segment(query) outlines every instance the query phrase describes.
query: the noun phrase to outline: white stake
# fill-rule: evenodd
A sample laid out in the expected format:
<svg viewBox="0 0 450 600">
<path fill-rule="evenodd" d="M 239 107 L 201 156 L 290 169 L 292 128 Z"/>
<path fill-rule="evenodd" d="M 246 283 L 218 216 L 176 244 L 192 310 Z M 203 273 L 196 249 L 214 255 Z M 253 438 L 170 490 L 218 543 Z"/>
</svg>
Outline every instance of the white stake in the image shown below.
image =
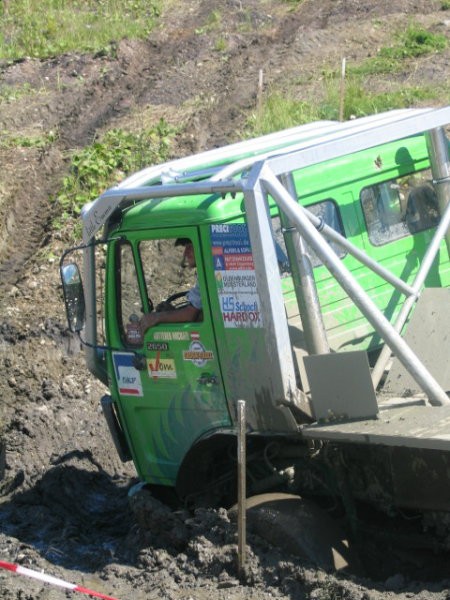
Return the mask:
<svg viewBox="0 0 450 600">
<path fill-rule="evenodd" d="M 344 118 L 344 109 L 345 91 L 345 87 L 346 65 L 346 60 L 345 56 L 342 60 L 341 72 L 340 89 L 340 100 L 339 117 L 339 121 L 343 122 Z"/>
<path fill-rule="evenodd" d="M 237 433 L 238 451 L 237 455 L 238 463 L 238 566 L 239 574 L 242 574 L 246 559 L 246 427 L 245 400 L 238 400 L 238 428 Z"/>
</svg>

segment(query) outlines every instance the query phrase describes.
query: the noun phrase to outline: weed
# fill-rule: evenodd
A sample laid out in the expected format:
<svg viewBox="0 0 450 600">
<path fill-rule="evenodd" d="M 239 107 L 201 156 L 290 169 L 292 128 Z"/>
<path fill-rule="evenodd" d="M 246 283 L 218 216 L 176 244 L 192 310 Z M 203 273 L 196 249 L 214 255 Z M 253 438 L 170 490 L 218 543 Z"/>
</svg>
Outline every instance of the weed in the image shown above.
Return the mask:
<svg viewBox="0 0 450 600">
<path fill-rule="evenodd" d="M 158 124 L 152 128 L 137 134 L 118 129 L 110 130 L 99 140 L 72 155 L 69 173 L 63 180 L 60 192 L 55 199 L 63 212 L 60 220 L 55 223 L 55 227 L 59 226 L 61 221 L 80 214 L 82 206 L 99 196 L 104 190 L 122 180 L 125 176 L 146 166 L 167 160 L 172 137 L 176 133 L 163 119 Z"/>
<path fill-rule="evenodd" d="M 439 90 L 434 88 L 416 87 L 407 87 L 405 86 L 398 90 L 388 91 L 376 94 L 368 94 L 361 85 L 354 83 L 348 86 L 345 96 L 345 104 L 344 119 L 354 118 L 396 109 L 411 107 L 425 101 L 434 100 L 439 97 Z"/>
<path fill-rule="evenodd" d="M 38 89 L 33 88 L 29 83 L 25 83 L 19 86 L 14 86 L 4 85 L 0 90 L 0 105 L 3 103 L 11 103 L 21 99 L 22 97 L 27 96 L 31 96 L 37 94 L 43 93 L 45 92 L 44 88 Z"/>
<path fill-rule="evenodd" d="M 222 37 L 218 37 L 215 41 L 214 48 L 215 51 L 220 52 L 225 52 L 227 49 L 227 44 L 226 39 Z"/>
<path fill-rule="evenodd" d="M 450 8 L 450 0 L 443 0 L 441 3 L 441 10 L 449 10 Z"/>
<path fill-rule="evenodd" d="M 413 58 L 427 54 L 438 52 L 446 48 L 447 42 L 446 37 L 442 34 L 435 34 L 413 24 L 410 24 L 400 38 L 399 43 L 391 47 L 380 49 L 379 56 L 394 60 L 409 58 Z"/>
<path fill-rule="evenodd" d="M 348 68 L 348 73 L 363 76 L 387 73 L 395 73 L 401 71 L 404 67 L 403 60 L 414 58 L 428 54 L 443 51 L 447 45 L 447 40 L 444 35 L 432 33 L 411 23 L 406 30 L 400 34 L 397 42 L 391 46 L 387 47 L 383 47 L 379 50 L 378 55 L 365 61 L 359 66 Z"/>
<path fill-rule="evenodd" d="M 29 148 L 44 149 L 49 147 L 58 137 L 56 131 L 50 131 L 42 135 L 36 136 L 14 135 L 9 136 L 6 134 L 0 142 L 0 147 L 7 148 L 12 148 L 16 147 L 23 148 Z"/>
<path fill-rule="evenodd" d="M 222 20 L 222 14 L 217 10 L 213 10 L 208 16 L 205 23 L 202 27 L 196 29 L 195 32 L 198 36 L 199 35 L 210 32 L 214 30 L 219 28 Z"/>
</svg>

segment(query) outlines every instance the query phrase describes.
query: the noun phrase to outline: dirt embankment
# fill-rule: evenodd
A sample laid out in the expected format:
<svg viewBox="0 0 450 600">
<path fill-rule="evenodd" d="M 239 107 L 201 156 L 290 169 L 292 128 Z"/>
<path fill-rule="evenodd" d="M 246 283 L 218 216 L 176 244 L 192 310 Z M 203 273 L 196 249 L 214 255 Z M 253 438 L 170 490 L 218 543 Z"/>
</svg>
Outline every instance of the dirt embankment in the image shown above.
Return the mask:
<svg viewBox="0 0 450 600">
<path fill-rule="evenodd" d="M 67 151 L 88 144 L 102 130 L 162 118 L 183 126 L 175 153 L 181 155 L 235 141 L 247 115 L 255 108 L 259 69 L 263 69 L 266 86 L 284 88 L 301 81 L 294 89 L 300 99 L 323 95 L 322 71 L 338 67 L 342 57 L 355 62 L 370 56 L 412 18 L 436 31 L 447 33 L 449 23 L 439 1 L 411 0 L 307 0 L 299 5 L 283 1 L 215 2 L 188 0 L 162 16 L 160 27 L 144 42 L 121 41 L 114 56 L 69 55 L 44 61 L 27 59 L 10 65 L 0 65 L 1 88 L 18 92 L 29 86 L 28 94 L 11 93 L 11 101 L 1 100 L 0 129 L 4 141 L 20 137 L 40 137 L 48 142 L 32 147 L 0 143 L 0 299 L 0 398 L 6 445 L 6 475 L 0 482 L 0 560 L 18 563 L 123 599 L 181 598 L 297 598 L 370 600 L 413 597 L 443 599 L 448 597 L 448 581 L 421 583 L 394 571 L 381 582 L 331 576 L 292 557 L 285 557 L 256 538 L 248 537 L 251 549 L 246 580 L 240 583 L 236 578 L 234 529 L 224 511 L 201 511 L 194 515 L 173 512 L 161 505 L 151 504 L 151 529 L 141 527 L 129 510 L 127 492 L 135 477 L 133 467 L 119 463 L 98 407 L 103 388 L 87 375 L 78 342 L 66 332 L 56 263 L 66 243 L 61 231 L 52 230 L 51 224 L 57 208 L 51 201 L 67 168 Z M 373 80 L 374 89 L 418 81 L 427 86 L 448 77 L 449 52 L 406 65 L 406 70 L 388 81 Z M 63 597 L 63 591 L 0 570 L 0 598 L 7 600 L 51 600 Z M 208 17 L 214 9 L 221 13 L 220 27 L 210 29 Z M 217 38 L 224 38 L 227 51 L 217 51 Z"/>
</svg>

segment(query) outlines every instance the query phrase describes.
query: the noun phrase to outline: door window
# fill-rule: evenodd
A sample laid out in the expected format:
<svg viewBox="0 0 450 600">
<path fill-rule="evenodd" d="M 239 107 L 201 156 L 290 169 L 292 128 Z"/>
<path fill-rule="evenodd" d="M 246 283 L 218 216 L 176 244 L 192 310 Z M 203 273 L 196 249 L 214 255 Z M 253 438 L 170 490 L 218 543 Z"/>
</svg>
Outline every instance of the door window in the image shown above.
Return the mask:
<svg viewBox="0 0 450 600">
<path fill-rule="evenodd" d="M 198 310 L 191 316 L 189 311 L 179 315 L 178 322 L 200 321 L 203 317 L 202 302 L 196 275 L 196 260 L 193 246 L 189 238 L 174 238 L 170 239 L 141 240 L 137 245 L 136 254 L 129 242 L 119 244 L 117 271 L 118 283 L 119 327 L 123 341 L 127 344 L 142 345 L 139 323 L 144 313 L 155 311 L 163 314 L 191 305 Z M 170 319 L 162 318 L 162 322 L 170 322 Z"/>
<path fill-rule="evenodd" d="M 144 240 L 139 243 L 139 250 L 147 294 L 153 305 L 158 311 L 164 307 L 163 303 L 169 298 L 182 292 L 187 292 L 196 285 L 195 258 L 194 254 L 194 266 L 189 266 L 186 254 L 186 245 L 192 242 L 187 238 L 175 238 L 170 239 Z"/>
</svg>

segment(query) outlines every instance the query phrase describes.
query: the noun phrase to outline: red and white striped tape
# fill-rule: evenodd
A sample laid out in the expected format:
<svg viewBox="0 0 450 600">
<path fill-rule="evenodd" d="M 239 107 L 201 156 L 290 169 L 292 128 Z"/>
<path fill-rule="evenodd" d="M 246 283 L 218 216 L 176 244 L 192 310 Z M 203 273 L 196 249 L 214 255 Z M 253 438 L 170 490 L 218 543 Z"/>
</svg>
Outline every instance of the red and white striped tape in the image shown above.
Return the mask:
<svg viewBox="0 0 450 600">
<path fill-rule="evenodd" d="M 91 590 L 75 584 L 70 583 L 55 577 L 48 575 L 44 573 L 35 571 L 19 565 L 6 562 L 0 560 L 0 568 L 1 568 L 23 575 L 57 586 L 65 588 L 75 592 L 83 593 L 91 596 L 105 600 L 117 600 L 116 598 Z"/>
</svg>

